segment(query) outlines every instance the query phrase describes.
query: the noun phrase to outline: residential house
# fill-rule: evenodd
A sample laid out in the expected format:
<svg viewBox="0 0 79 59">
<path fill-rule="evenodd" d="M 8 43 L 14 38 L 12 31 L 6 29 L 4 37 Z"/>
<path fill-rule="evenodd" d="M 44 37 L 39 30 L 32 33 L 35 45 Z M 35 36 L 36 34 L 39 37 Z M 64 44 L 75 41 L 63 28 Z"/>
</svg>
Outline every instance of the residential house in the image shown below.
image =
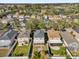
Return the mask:
<svg viewBox="0 0 79 59">
<path fill-rule="evenodd" d="M 49 41 L 48 39 L 48 42 L 49 44 L 54 45 L 61 45 L 62 43 L 61 38 L 59 32 L 60 31 L 55 31 L 53 28 L 47 31 Z"/>
<path fill-rule="evenodd" d="M 66 31 L 68 31 L 73 37 L 79 41 L 79 36 L 78 29 L 77 28 L 73 29 L 71 28 L 67 28 Z"/>
<path fill-rule="evenodd" d="M 12 14 L 8 14 L 7 17 L 8 19 L 12 19 L 13 14 L 12 16 Z"/>
<path fill-rule="evenodd" d="M 47 24 L 48 24 L 49 19 L 48 15 L 44 15 L 43 17 L 44 19 L 44 23 Z"/>
<path fill-rule="evenodd" d="M 37 30 L 34 32 L 34 36 L 33 43 L 38 45 L 39 44 L 44 44 L 45 43 L 44 36 L 44 31 L 42 30 Z"/>
<path fill-rule="evenodd" d="M 79 32 L 79 27 L 75 27 L 77 28 L 73 28 L 78 34 Z"/>
<path fill-rule="evenodd" d="M 1 22 L 4 24 L 7 24 L 8 22 L 12 20 L 12 19 L 7 18 L 9 17 L 4 16 L 1 18 Z"/>
<path fill-rule="evenodd" d="M 25 44 L 29 43 L 30 37 L 30 31 L 25 31 L 27 32 L 23 32 L 19 33 L 18 40 L 18 46 L 27 45 Z"/>
<path fill-rule="evenodd" d="M 8 47 L 8 48 L 14 43 L 15 39 L 15 37 L 16 37 L 18 33 L 16 31 L 12 30 L 9 30 L 3 34 L 0 38 L 0 47 Z"/>
<path fill-rule="evenodd" d="M 19 15 L 19 21 L 23 21 L 25 19 L 24 15 Z"/>
<path fill-rule="evenodd" d="M 61 35 L 64 42 L 64 43 L 69 50 L 70 51 L 78 50 L 79 52 L 79 48 L 78 45 L 79 47 L 79 42 L 67 31 L 63 31 L 65 32 L 60 32 L 60 36 Z"/>
<path fill-rule="evenodd" d="M 13 16 L 13 18 L 18 18 L 19 17 L 19 13 L 17 11 Z"/>
</svg>

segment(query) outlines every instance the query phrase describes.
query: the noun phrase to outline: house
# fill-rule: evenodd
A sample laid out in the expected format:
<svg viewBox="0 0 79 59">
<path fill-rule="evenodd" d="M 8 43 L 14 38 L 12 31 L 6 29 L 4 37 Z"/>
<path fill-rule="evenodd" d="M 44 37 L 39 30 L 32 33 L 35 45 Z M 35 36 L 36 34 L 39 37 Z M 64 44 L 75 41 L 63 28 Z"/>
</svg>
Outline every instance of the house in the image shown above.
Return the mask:
<svg viewBox="0 0 79 59">
<path fill-rule="evenodd" d="M 79 36 L 78 29 L 77 28 L 73 29 L 71 28 L 67 28 L 66 31 L 68 31 L 73 37 L 79 41 Z"/>
<path fill-rule="evenodd" d="M 54 19 L 52 15 L 47 15 L 49 16 L 49 20 L 53 20 Z"/>
<path fill-rule="evenodd" d="M 24 15 L 19 15 L 19 21 L 23 21 L 25 19 Z"/>
<path fill-rule="evenodd" d="M 30 35 L 30 31 L 25 31 L 27 32 L 21 32 L 18 37 L 18 46 L 27 45 L 25 44 L 29 43 Z"/>
<path fill-rule="evenodd" d="M 13 16 L 13 18 L 18 18 L 19 17 L 19 13 L 17 11 Z"/>
<path fill-rule="evenodd" d="M 66 45 L 66 46 L 70 51 L 74 50 L 74 48 L 78 49 L 79 52 L 79 47 L 76 46 L 79 46 L 79 42 L 67 31 L 63 31 L 65 32 L 60 32 L 60 36 L 61 35 L 65 45 Z"/>
<path fill-rule="evenodd" d="M 79 27 L 75 27 L 77 28 L 73 28 L 78 34 L 79 32 Z"/>
<path fill-rule="evenodd" d="M 6 24 L 12 20 L 12 19 L 7 18 L 9 17 L 4 16 L 0 19 L 3 24 Z"/>
<path fill-rule="evenodd" d="M 7 24 L 8 22 L 9 21 L 5 19 L 1 19 L 1 21 L 3 24 Z"/>
<path fill-rule="evenodd" d="M 55 31 L 53 28 L 47 31 L 49 41 L 48 39 L 48 42 L 49 44 L 54 45 L 61 45 L 62 43 L 61 38 L 59 32 L 60 31 Z"/>
<path fill-rule="evenodd" d="M 34 33 L 34 38 L 33 43 L 38 45 L 39 44 L 44 44 L 45 43 L 44 38 L 44 31 L 42 30 L 36 30 Z"/>
<path fill-rule="evenodd" d="M 14 43 L 15 39 L 15 37 L 16 37 L 18 33 L 16 31 L 12 30 L 9 30 L 3 34 L 0 38 L 0 47 L 8 47 L 8 48 Z"/>
<path fill-rule="evenodd" d="M 7 17 L 8 19 L 12 19 L 12 14 L 8 14 Z"/>
<path fill-rule="evenodd" d="M 44 16 L 44 20 L 45 24 L 48 24 L 49 19 L 48 15 L 44 15 L 43 18 Z"/>
</svg>

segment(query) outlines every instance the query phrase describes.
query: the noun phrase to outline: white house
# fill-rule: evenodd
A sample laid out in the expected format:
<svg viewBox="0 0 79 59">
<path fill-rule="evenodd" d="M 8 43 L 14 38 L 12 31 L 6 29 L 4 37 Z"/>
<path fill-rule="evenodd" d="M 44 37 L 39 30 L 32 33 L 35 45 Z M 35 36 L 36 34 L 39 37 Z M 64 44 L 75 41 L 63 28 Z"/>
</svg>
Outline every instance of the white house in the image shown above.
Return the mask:
<svg viewBox="0 0 79 59">
<path fill-rule="evenodd" d="M 33 43 L 38 45 L 39 44 L 44 44 L 45 43 L 44 38 L 44 31 L 42 30 L 36 30 L 34 33 L 34 38 Z"/>
<path fill-rule="evenodd" d="M 23 21 L 25 17 L 23 16 L 25 15 L 19 15 L 19 21 Z"/>
<path fill-rule="evenodd" d="M 19 34 L 18 39 L 18 46 L 27 45 L 25 44 L 29 43 L 30 36 L 30 32 L 28 31 L 24 32 L 23 32 Z"/>
<path fill-rule="evenodd" d="M 49 44 L 54 45 L 61 45 L 62 43 L 61 39 L 60 41 L 61 38 L 59 34 L 59 31 L 55 31 L 54 29 L 51 29 L 47 31 L 49 41 L 48 39 L 48 42 Z"/>
</svg>

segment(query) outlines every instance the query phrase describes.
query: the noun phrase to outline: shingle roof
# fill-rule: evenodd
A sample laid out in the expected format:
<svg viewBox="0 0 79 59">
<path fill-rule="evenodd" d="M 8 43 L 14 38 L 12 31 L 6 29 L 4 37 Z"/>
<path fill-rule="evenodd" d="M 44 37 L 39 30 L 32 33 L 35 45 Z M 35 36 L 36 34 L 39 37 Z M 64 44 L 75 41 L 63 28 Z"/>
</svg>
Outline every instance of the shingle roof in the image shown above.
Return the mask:
<svg viewBox="0 0 79 59">
<path fill-rule="evenodd" d="M 44 31 L 42 30 L 36 30 L 34 33 L 34 37 L 39 37 L 40 38 L 44 37 Z"/>
<path fill-rule="evenodd" d="M 79 27 L 77 27 L 75 28 L 74 29 L 78 34 L 79 32 Z"/>
<path fill-rule="evenodd" d="M 49 40 L 51 37 L 52 39 L 55 38 L 60 38 L 59 31 L 55 31 L 54 29 L 51 29 L 47 31 Z"/>
<path fill-rule="evenodd" d="M 0 41 L 0 46 L 8 46 L 13 42 L 15 37 L 17 34 L 17 32 L 13 30 L 11 30 L 7 31 L 4 35 L 3 33 L 3 36 L 1 36 Z"/>
<path fill-rule="evenodd" d="M 16 36 L 17 32 L 13 30 L 10 30 L 6 32 L 0 39 L 1 40 L 11 40 L 14 36 L 15 34 Z"/>
<path fill-rule="evenodd" d="M 60 32 L 60 33 L 62 37 L 67 43 L 68 45 L 74 42 L 78 43 L 79 46 L 79 42 L 74 38 L 73 37 L 70 33 L 66 31 L 67 32 Z"/>
</svg>

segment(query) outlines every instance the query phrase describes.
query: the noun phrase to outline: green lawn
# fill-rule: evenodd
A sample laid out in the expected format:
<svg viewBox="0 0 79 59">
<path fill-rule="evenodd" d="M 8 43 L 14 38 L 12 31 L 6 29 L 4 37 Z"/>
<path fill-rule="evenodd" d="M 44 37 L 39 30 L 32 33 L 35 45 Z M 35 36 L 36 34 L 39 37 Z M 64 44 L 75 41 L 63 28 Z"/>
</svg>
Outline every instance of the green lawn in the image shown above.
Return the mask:
<svg viewBox="0 0 79 59">
<path fill-rule="evenodd" d="M 0 57 L 1 57 L 5 56 L 8 52 L 8 49 L 0 49 Z"/>
<path fill-rule="evenodd" d="M 38 47 L 33 47 L 33 58 L 31 59 L 46 59 L 46 55 L 47 47 L 45 46 L 36 46 Z"/>
<path fill-rule="evenodd" d="M 28 54 L 29 46 L 30 45 L 17 46 L 19 45 L 17 45 L 12 55 L 13 56 L 26 56 Z"/>
<path fill-rule="evenodd" d="M 66 50 L 66 48 L 64 47 L 60 47 L 60 49 L 58 50 L 51 49 L 51 51 L 54 57 L 55 56 L 66 56 L 67 55 Z"/>
</svg>

